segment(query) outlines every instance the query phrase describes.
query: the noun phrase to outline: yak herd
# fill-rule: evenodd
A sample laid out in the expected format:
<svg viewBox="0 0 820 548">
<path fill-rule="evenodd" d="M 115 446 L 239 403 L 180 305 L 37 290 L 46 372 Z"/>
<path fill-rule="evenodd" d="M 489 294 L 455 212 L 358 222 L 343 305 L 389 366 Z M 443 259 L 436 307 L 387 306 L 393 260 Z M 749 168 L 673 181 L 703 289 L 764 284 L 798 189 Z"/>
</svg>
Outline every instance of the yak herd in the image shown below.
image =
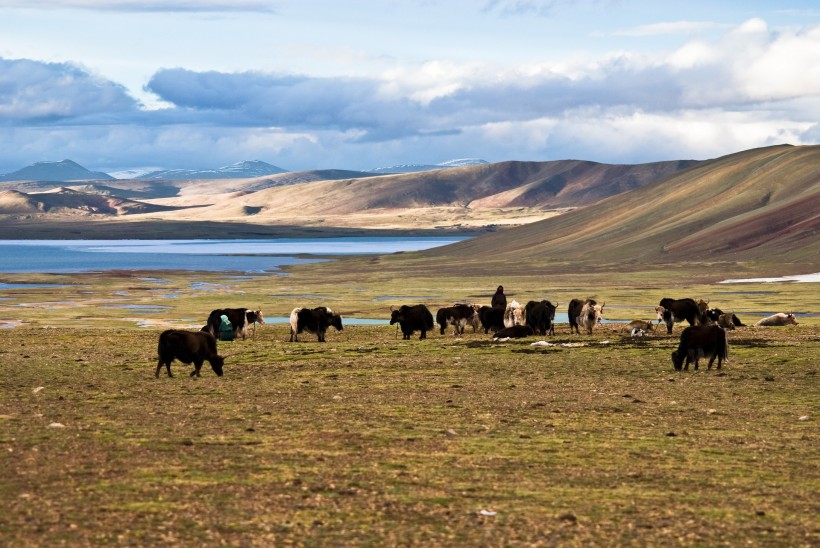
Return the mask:
<svg viewBox="0 0 820 548">
<path fill-rule="evenodd" d="M 528 302 L 522 307 L 515 299 L 508 304 L 503 292 L 503 286 L 499 286 L 489 306 L 461 303 L 438 309 L 435 318 L 425 304 L 405 305 L 391 309 L 390 325 L 397 325 L 406 341 L 417 331 L 421 340 L 438 325 L 439 334 L 444 335 L 448 326 L 452 327 L 455 336 L 461 336 L 468 325 L 476 332 L 482 328 L 485 334 L 492 332 L 494 340 L 505 340 L 538 335 L 555 335 L 555 315 L 558 305 L 546 300 Z M 709 370 L 716 358 L 718 369 L 728 357 L 727 331 L 745 325 L 734 313 L 710 307 L 707 300 L 663 298 L 655 308 L 657 323 L 665 322 L 667 333 L 671 335 L 674 323 L 686 322 L 690 324 L 681 332 L 678 348 L 671 354 L 674 370 L 688 370 L 690 363 L 698 370 L 699 358 L 708 358 Z M 227 308 L 214 310 L 209 314 L 206 324 L 200 331 L 166 330 L 159 336 L 156 378 L 164 365 L 171 378 L 171 362 L 175 360 L 195 366 L 190 376 L 199 376 L 202 365 L 207 360 L 218 377 L 223 375 L 224 356 L 217 354 L 217 341 L 247 337 L 249 328 L 266 323 L 260 309 Z M 297 307 L 290 314 L 290 342 L 298 342 L 298 335 L 307 332 L 315 334 L 319 342 L 324 342 L 327 328 L 343 329 L 341 316 L 327 307 L 321 306 L 315 308 Z M 598 304 L 594 299 L 572 299 L 567 306 L 570 334 L 593 333 L 594 327 L 602 321 L 605 303 Z M 655 329 L 653 320 L 633 320 L 624 327 L 631 337 L 644 337 Z M 754 326 L 798 325 L 795 314 L 778 313 L 760 320 Z"/>
</svg>

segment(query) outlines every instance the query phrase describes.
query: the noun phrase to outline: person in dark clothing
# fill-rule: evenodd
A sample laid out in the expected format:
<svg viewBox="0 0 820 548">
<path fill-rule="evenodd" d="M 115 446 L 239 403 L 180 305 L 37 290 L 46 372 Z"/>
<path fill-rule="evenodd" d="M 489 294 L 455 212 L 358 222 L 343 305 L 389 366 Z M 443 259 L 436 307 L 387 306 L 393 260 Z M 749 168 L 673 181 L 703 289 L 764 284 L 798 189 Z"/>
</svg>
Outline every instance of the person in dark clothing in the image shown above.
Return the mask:
<svg viewBox="0 0 820 548">
<path fill-rule="evenodd" d="M 496 308 L 506 309 L 507 304 L 507 300 L 504 294 L 504 290 L 503 286 L 499 285 L 496 291 L 491 300 L 491 307 Z"/>
</svg>

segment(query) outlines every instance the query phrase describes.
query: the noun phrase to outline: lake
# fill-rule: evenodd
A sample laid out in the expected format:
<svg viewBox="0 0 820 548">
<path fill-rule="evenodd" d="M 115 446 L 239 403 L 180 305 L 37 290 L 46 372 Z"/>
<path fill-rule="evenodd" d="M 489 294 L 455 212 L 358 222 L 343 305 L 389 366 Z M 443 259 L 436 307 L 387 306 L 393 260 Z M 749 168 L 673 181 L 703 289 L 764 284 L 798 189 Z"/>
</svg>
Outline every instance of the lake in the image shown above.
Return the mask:
<svg viewBox="0 0 820 548">
<path fill-rule="evenodd" d="M 66 273 L 115 270 L 160 270 L 235 271 L 251 273 L 274 272 L 282 266 L 322 261 L 327 259 L 307 257 L 303 255 L 337 255 L 380 254 L 428 249 L 461 241 L 466 237 L 340 237 L 333 238 L 292 239 L 176 240 L 0 240 L 0 273 Z"/>
</svg>

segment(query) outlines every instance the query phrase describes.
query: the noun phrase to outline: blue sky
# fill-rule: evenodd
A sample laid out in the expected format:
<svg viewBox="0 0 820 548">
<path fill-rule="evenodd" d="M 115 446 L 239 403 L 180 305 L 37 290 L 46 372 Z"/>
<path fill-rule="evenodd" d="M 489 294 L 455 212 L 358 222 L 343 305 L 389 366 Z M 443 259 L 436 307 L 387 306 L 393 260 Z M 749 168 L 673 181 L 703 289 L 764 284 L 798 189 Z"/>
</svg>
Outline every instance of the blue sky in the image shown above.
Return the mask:
<svg viewBox="0 0 820 548">
<path fill-rule="evenodd" d="M 40 161 L 70 158 L 91 169 L 118 172 L 126 169 L 216 167 L 254 158 L 288 169 L 337 168 L 361 170 L 406 163 L 435 163 L 458 158 L 481 158 L 488 161 L 582 159 L 613 163 L 634 163 L 673 159 L 704 159 L 774 143 L 814 144 L 820 141 L 820 5 L 816 0 L 746 1 L 576 0 L 203 0 L 0 0 L 0 174 Z"/>
</svg>

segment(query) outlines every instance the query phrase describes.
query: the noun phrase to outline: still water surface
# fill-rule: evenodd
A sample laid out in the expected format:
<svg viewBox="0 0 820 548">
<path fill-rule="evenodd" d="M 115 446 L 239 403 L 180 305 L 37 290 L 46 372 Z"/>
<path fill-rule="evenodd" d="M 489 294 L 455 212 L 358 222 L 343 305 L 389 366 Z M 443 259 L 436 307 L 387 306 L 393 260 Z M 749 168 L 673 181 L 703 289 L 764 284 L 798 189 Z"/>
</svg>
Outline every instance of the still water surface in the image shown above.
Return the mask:
<svg viewBox="0 0 820 548">
<path fill-rule="evenodd" d="M 302 255 L 331 255 L 376 254 L 421 250 L 461 241 L 465 237 L 346 237 L 340 238 L 290 239 L 178 240 L 0 240 L 0 273 L 62 273 L 115 270 L 171 270 L 265 272 L 276 271 L 280 266 L 321 261 L 325 259 L 306 257 Z"/>
</svg>

